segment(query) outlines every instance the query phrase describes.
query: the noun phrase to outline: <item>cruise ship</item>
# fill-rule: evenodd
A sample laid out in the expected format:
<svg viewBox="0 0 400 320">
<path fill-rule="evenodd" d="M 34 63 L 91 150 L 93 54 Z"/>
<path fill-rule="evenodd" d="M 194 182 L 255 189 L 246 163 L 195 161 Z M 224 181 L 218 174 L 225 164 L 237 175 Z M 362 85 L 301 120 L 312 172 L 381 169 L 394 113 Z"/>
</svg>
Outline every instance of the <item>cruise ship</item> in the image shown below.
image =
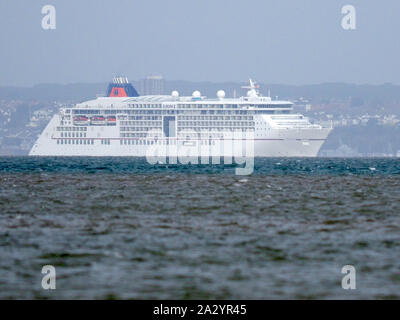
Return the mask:
<svg viewBox="0 0 400 320">
<path fill-rule="evenodd" d="M 152 95 L 140 96 L 126 77 L 117 77 L 109 84 L 106 96 L 100 97 L 71 106 L 61 108 L 52 118 L 31 149 L 30 156 L 123 156 L 144 157 L 156 154 L 179 156 L 189 154 L 194 157 L 208 155 L 216 157 L 229 156 L 235 150 L 245 153 L 246 145 L 254 157 L 315 157 L 333 128 L 311 123 L 307 117 L 293 112 L 293 104 L 289 101 L 275 100 L 260 94 L 256 83 L 250 79 L 249 85 L 245 87 L 247 94 L 241 97 L 227 98 L 223 90 L 219 90 L 214 98 L 207 98 L 195 90 L 191 96 L 181 96 L 177 90 L 168 95 Z"/>
</svg>

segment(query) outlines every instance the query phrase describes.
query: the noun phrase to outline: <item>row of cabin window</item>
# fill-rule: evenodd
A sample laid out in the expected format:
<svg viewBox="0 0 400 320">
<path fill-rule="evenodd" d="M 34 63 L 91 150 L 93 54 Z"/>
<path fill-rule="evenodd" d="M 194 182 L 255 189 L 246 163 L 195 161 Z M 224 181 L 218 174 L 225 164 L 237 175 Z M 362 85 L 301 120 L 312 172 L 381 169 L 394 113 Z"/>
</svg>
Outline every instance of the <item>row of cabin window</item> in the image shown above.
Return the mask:
<svg viewBox="0 0 400 320">
<path fill-rule="evenodd" d="M 253 120 L 253 116 L 178 116 L 178 120 Z"/>
<path fill-rule="evenodd" d="M 94 139 L 57 139 L 57 144 L 74 144 L 79 145 L 77 144 L 84 145 L 93 145 L 94 143 Z"/>
<path fill-rule="evenodd" d="M 119 117 L 126 115 L 142 115 L 147 116 L 151 115 L 172 114 L 193 114 L 193 112 L 199 112 L 202 114 L 228 114 L 226 115 L 235 114 L 250 115 L 254 114 L 254 110 L 201 110 L 197 111 L 189 110 L 173 110 L 167 109 L 151 110 L 147 110 L 143 109 L 141 110 L 106 110 L 102 111 L 98 110 L 74 110 L 74 114 L 89 115 L 96 114 L 100 115 L 103 114 L 107 115 L 111 113 L 117 115 L 117 113 Z"/>
<path fill-rule="evenodd" d="M 123 139 L 119 141 L 121 145 L 154 145 L 152 144 L 161 145 L 176 145 L 178 141 L 174 140 L 169 140 L 171 141 L 163 140 L 156 140 L 152 141 L 146 140 L 133 140 Z M 206 139 L 204 140 L 200 140 L 200 144 L 203 145 L 215 145 L 215 141 Z"/>
<path fill-rule="evenodd" d="M 128 120 L 162 120 L 162 117 L 160 116 L 128 116 Z"/>
<path fill-rule="evenodd" d="M 212 109 L 210 108 L 219 109 L 228 108 L 233 109 L 237 109 L 239 106 L 236 104 L 205 104 L 177 104 L 176 107 L 180 109 Z M 164 105 L 160 104 L 154 104 L 148 103 L 150 104 L 128 104 L 129 108 L 140 109 L 152 109 L 157 108 L 162 109 Z M 276 105 L 250 105 L 253 107 L 259 107 L 263 108 L 270 107 L 268 108 L 277 107 Z M 128 111 L 126 110 L 106 110 L 106 113 L 109 114 L 121 113 L 121 111 Z M 82 112 L 83 113 L 88 110 L 74 110 L 75 114 Z M 91 110 L 96 112 L 100 110 Z M 285 104 L 283 107 L 287 107 Z"/>
<path fill-rule="evenodd" d="M 76 136 L 74 132 L 70 133 L 72 132 L 61 132 L 61 137 L 86 137 L 86 132 L 82 133 L 83 132 L 77 133 L 76 132 Z"/>
<path fill-rule="evenodd" d="M 162 123 L 162 121 L 122 121 L 121 120 L 120 125 L 161 125 Z"/>
<path fill-rule="evenodd" d="M 196 122 L 190 121 L 180 121 L 182 122 L 178 122 L 178 126 L 199 126 L 203 127 L 214 126 L 252 126 L 255 124 L 252 122 L 243 121 L 239 122 L 233 122 L 229 121 L 223 122 L 217 121 L 217 122 L 197 121 Z"/>
<path fill-rule="evenodd" d="M 132 140 L 122 139 L 121 141 L 120 139 L 120 144 L 129 145 L 146 145 L 161 144 L 161 141 L 157 141 L 141 140 Z"/>
<path fill-rule="evenodd" d="M 234 127 L 230 126 L 226 127 L 204 127 L 184 126 L 178 126 L 178 130 L 181 131 L 181 129 L 184 133 L 186 131 L 205 132 L 211 132 L 209 131 L 216 132 L 225 132 L 227 131 L 232 132 L 237 131 L 241 131 L 245 132 L 246 131 L 251 132 L 249 131 L 254 131 L 254 127 L 253 126 L 247 127 Z"/>
<path fill-rule="evenodd" d="M 83 127 L 84 126 L 80 127 L 57 127 L 56 131 L 87 131 L 87 127 Z"/>
<path fill-rule="evenodd" d="M 195 108 L 193 109 L 208 108 L 212 108 L 216 109 L 220 108 L 221 109 L 225 107 L 226 108 L 238 108 L 237 104 L 186 104 L 179 104 L 175 107 L 182 109 L 190 109 Z M 163 108 L 161 104 L 128 104 L 129 107 L 137 109 L 144 108 L 144 109 L 151 108 Z"/>
<path fill-rule="evenodd" d="M 121 132 L 126 131 L 137 131 L 144 132 L 156 130 L 161 130 L 161 127 L 120 127 L 120 130 Z"/>
<path fill-rule="evenodd" d="M 120 137 L 126 138 L 133 137 L 148 137 L 148 133 L 120 133 Z"/>
</svg>

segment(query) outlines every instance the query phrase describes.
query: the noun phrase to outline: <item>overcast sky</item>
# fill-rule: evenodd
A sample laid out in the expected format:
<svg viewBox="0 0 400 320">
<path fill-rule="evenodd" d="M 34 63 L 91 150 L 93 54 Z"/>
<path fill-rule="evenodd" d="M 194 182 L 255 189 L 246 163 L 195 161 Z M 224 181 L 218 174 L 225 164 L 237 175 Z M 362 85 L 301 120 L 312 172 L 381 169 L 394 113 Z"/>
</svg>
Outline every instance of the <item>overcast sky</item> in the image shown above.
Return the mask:
<svg viewBox="0 0 400 320">
<path fill-rule="evenodd" d="M 400 84 L 400 0 L 326 0 L 258 0 L 254 1 L 216 0 L 68 0 L 0 0 L 0 85 L 30 85 L 44 83 L 103 82 L 120 73 L 136 80 L 151 74 L 162 74 L 166 79 L 198 81 L 245 81 L 249 76 L 265 83 L 302 84 L 329 82 L 364 83 L 377 84 L 387 82 Z M 342 14 L 340 9 L 347 4 L 352 4 L 356 9 L 356 30 L 344 30 L 341 25 Z M 56 30 L 43 30 L 41 24 L 43 15 L 41 11 L 45 4 L 52 4 L 56 9 Z"/>
</svg>

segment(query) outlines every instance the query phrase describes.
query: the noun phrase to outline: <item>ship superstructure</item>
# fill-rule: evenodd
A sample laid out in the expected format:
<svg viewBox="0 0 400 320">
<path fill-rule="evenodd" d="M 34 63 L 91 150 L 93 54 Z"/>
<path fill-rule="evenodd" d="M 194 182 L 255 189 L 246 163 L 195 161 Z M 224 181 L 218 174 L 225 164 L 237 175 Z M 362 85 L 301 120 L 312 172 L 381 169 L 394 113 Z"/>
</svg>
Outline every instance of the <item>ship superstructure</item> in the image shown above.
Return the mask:
<svg viewBox="0 0 400 320">
<path fill-rule="evenodd" d="M 238 98 L 226 98 L 223 90 L 218 90 L 216 98 L 210 99 L 202 96 L 199 91 L 194 91 L 191 96 L 180 96 L 177 90 L 170 95 L 140 96 L 126 78 L 118 77 L 109 86 L 106 97 L 99 97 L 93 100 L 83 102 L 71 107 L 62 108 L 55 114 L 30 151 L 30 155 L 45 156 L 145 156 L 151 146 L 175 146 L 181 150 L 188 148 L 193 156 L 204 145 L 215 145 L 235 133 L 240 132 L 250 134 L 254 143 L 254 156 L 267 157 L 312 157 L 316 155 L 332 129 L 310 123 L 307 117 L 293 112 L 293 104 L 289 101 L 272 100 L 259 94 L 257 85 L 251 79 L 246 96 Z M 242 142 L 243 137 L 235 140 Z"/>
</svg>

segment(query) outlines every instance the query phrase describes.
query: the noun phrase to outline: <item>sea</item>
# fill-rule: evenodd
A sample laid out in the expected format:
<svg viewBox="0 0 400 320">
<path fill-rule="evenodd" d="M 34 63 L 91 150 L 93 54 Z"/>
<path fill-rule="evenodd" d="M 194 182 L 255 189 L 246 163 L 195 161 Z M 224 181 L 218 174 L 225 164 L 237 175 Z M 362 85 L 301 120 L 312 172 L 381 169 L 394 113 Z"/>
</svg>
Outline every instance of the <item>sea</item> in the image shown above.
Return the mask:
<svg viewBox="0 0 400 320">
<path fill-rule="evenodd" d="M 252 175 L 236 175 L 234 166 L 216 165 L 151 165 L 143 158 L 43 157 L 0 157 L 0 299 L 400 299 L 400 159 L 393 158 L 256 158 Z M 55 267 L 55 289 L 45 289 L 42 284 L 46 275 L 44 266 Z M 346 288 L 351 270 L 354 286 Z"/>
</svg>

